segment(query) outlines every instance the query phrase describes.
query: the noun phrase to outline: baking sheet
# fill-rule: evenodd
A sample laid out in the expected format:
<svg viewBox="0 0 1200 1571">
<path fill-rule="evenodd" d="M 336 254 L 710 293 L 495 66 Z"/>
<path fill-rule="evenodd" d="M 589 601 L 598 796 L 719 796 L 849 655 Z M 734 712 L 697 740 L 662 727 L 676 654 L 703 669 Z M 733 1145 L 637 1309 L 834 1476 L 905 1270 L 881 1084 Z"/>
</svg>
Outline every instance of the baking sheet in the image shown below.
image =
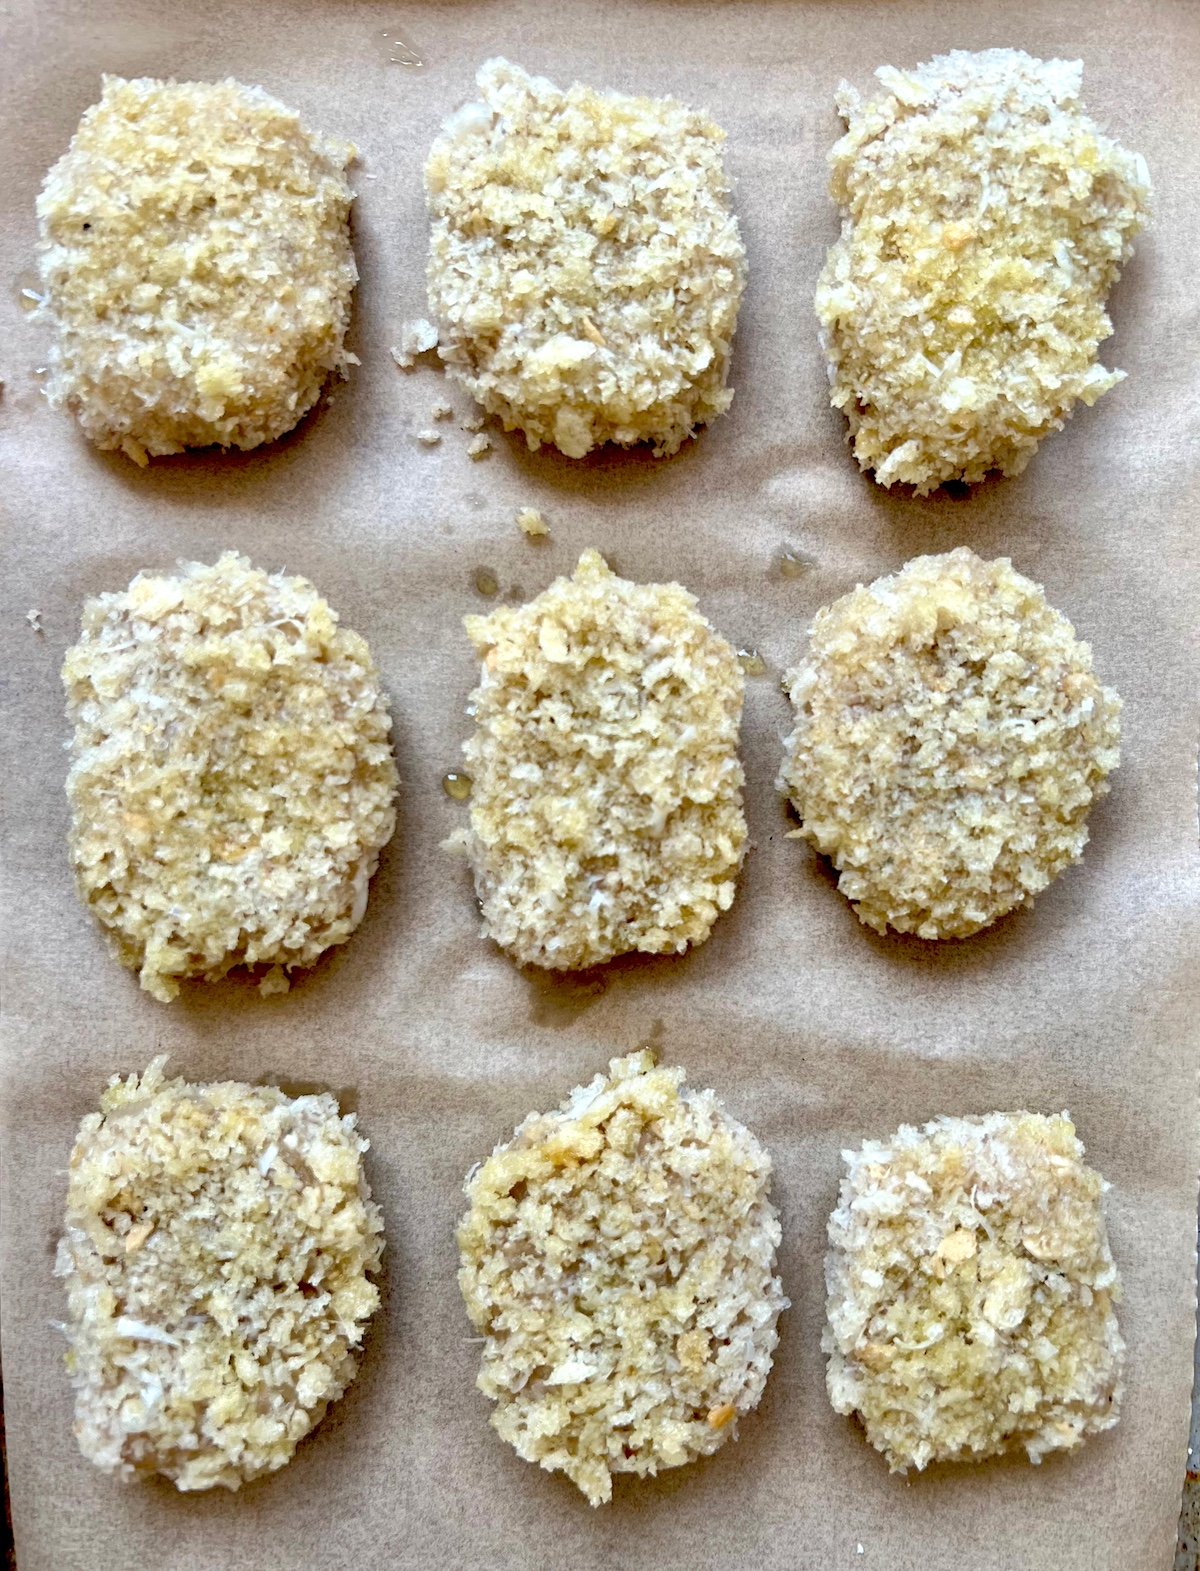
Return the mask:
<svg viewBox="0 0 1200 1571">
<path fill-rule="evenodd" d="M 1200 474 L 1196 456 L 1200 9 L 1190 4 L 916 2 L 368 5 L 364 3 L 1 3 L 0 376 L 5 815 L 3 1359 L 15 1523 L 21 1571 L 296 1571 L 361 1567 L 851 1567 L 1165 1571 L 1172 1556 L 1191 1367 L 1197 1154 L 1196 527 Z M 73 895 L 66 855 L 59 664 L 85 596 L 182 557 L 212 558 L 227 545 L 310 577 L 372 645 L 394 699 L 403 811 L 359 934 L 282 999 L 231 981 L 159 1006 L 117 967 Z M 995 45 L 1084 57 L 1087 106 L 1148 160 L 1157 191 L 1155 219 L 1112 303 L 1119 331 L 1105 352 L 1130 378 L 1045 446 L 1023 478 L 986 484 L 963 500 L 885 495 L 855 470 L 827 395 L 810 300 L 837 219 L 824 191 L 836 82 L 948 49 Z M 124 1487 L 87 1466 L 74 1447 L 51 1267 L 72 1133 L 112 1071 L 138 1069 L 161 1050 L 188 1076 L 319 1082 L 345 1092 L 373 1143 L 368 1169 L 388 1224 L 387 1285 L 357 1384 L 283 1473 L 234 1495 L 179 1497 L 169 1485 Z M 462 1175 L 532 1107 L 544 1107 L 652 1032 L 697 1085 L 713 1085 L 774 1152 L 789 1311 L 763 1405 L 718 1457 L 651 1482 L 618 1481 L 614 1505 L 593 1513 L 572 1486 L 523 1463 L 491 1433 L 453 1275 Z M 494 454 L 473 464 L 456 425 L 432 451 L 414 440 L 445 385 L 434 369 L 401 374 L 386 353 L 404 319 L 424 311 L 422 159 L 441 117 L 470 93 L 475 66 L 495 52 L 556 77 L 689 98 L 725 124 L 751 272 L 735 354 L 733 411 L 671 462 L 611 453 L 578 465 L 497 434 Z M 362 274 L 351 344 L 365 364 L 293 438 L 256 454 L 132 464 L 94 453 L 36 391 L 42 338 L 15 298 L 34 247 L 33 197 L 105 71 L 260 81 L 322 128 L 359 144 L 355 238 Z M 618 963 L 597 979 L 531 980 L 479 939 L 466 875 L 437 848 L 465 813 L 439 787 L 456 758 L 474 666 L 459 618 L 484 606 L 471 581 L 478 565 L 531 594 L 595 543 L 633 578 L 681 578 L 732 641 L 762 651 L 772 679 L 749 680 L 743 736 L 753 846 L 734 909 L 691 957 Z M 1122 764 L 1084 860 L 1026 912 L 961 945 L 877 938 L 859 926 L 817 858 L 794 841 L 772 787 L 789 712 L 775 681 L 818 605 L 918 553 L 961 545 L 1014 557 L 1093 643 L 1099 672 L 1126 698 Z M 1117 1430 L 1035 1470 L 1017 1461 L 895 1478 L 823 1394 L 821 1257 L 842 1146 L 936 1114 L 1016 1107 L 1071 1110 L 1095 1164 L 1113 1181 L 1109 1228 L 1124 1278 L 1129 1391 Z M 513 523 L 518 505 L 541 507 L 554 538 L 532 546 Z M 807 575 L 785 580 L 771 566 L 784 545 L 815 559 Z M 388 63 L 397 30 L 425 61 L 420 69 Z"/>
</svg>

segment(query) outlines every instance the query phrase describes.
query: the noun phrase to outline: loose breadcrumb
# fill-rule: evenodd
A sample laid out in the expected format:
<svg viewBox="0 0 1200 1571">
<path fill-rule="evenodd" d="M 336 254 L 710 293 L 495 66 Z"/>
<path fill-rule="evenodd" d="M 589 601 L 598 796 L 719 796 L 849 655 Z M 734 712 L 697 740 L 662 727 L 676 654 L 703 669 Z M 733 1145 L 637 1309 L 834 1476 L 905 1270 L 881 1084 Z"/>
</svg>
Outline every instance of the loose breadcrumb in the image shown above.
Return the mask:
<svg viewBox="0 0 1200 1571">
<path fill-rule="evenodd" d="M 108 935 L 122 963 L 139 971 L 142 987 L 163 1001 L 177 996 L 180 977 L 218 978 L 238 964 L 304 967 L 350 935 L 365 913 L 370 877 L 394 828 L 397 779 L 389 738 L 390 716 L 365 639 L 338 626 L 337 616 L 307 580 L 259 571 L 229 551 L 213 566 L 185 563 L 175 575 L 138 574 L 126 591 L 102 595 L 84 606 L 81 641 L 66 654 L 63 675 L 74 732 L 67 788 L 72 810 L 71 852 L 80 893 Z"/>
<path fill-rule="evenodd" d="M 428 446 L 434 446 L 439 444 L 442 440 L 442 436 L 440 432 L 432 428 L 425 428 L 417 432 L 417 441 L 423 445 Z"/>
<path fill-rule="evenodd" d="M 540 510 L 530 507 L 523 507 L 517 510 L 516 520 L 519 528 L 529 539 L 548 538 L 550 533 L 549 528 Z"/>
<path fill-rule="evenodd" d="M 598 552 L 587 551 L 571 579 L 560 578 L 528 605 L 464 619 L 467 632 L 482 659 L 481 680 L 471 699 L 478 729 L 463 749 L 472 788 L 469 831 L 459 837 L 472 865 L 486 933 L 521 963 L 568 970 L 593 965 L 629 951 L 679 952 L 706 939 L 719 913 L 731 907 L 747 837 L 742 801 L 743 772 L 737 750 L 744 681 L 735 653 L 700 614 L 693 596 L 677 584 L 638 585 L 614 576 Z"/>
<path fill-rule="evenodd" d="M 521 429 L 531 449 L 550 443 L 576 459 L 602 443 L 650 444 L 663 456 L 728 408 L 733 395 L 725 380 L 745 275 L 745 259 L 723 163 L 724 134 L 706 115 L 670 99 L 637 98 L 575 84 L 565 91 L 503 60 L 490 60 L 477 73 L 483 102 L 470 103 L 447 121 L 426 165 L 426 188 L 432 223 L 428 278 L 430 305 L 442 328 L 440 353 L 452 374 L 508 429 Z"/>
<path fill-rule="evenodd" d="M 44 631 L 41 619 L 41 613 L 39 609 L 35 608 L 31 608 L 26 614 L 26 621 L 35 633 L 41 633 Z"/>
<path fill-rule="evenodd" d="M 1118 1422 L 1124 1347 L 1113 1307 L 1120 1285 L 1106 1235 L 1101 1198 L 1106 1184 L 1083 1160 L 1083 1149 L 1066 1114 L 1053 1117 L 1019 1112 L 933 1120 L 920 1129 L 903 1125 L 891 1139 L 842 1153 L 847 1171 L 829 1227 L 827 1328 L 824 1337 L 829 1395 L 837 1412 L 858 1414 L 869 1439 L 896 1472 L 938 1461 L 977 1459 L 1022 1447 L 1034 1463 L 1051 1451 L 1071 1449 Z"/>
<path fill-rule="evenodd" d="M 326 381 L 355 360 L 343 347 L 357 275 L 347 223 L 353 193 L 343 173 L 356 150 L 310 133 L 297 114 L 263 92 L 230 80 L 215 84 L 104 77 L 100 102 L 85 113 L 68 151 L 50 171 L 37 202 L 45 312 L 56 329 L 46 390 L 51 402 L 72 408 L 89 438 L 102 449 L 121 449 L 136 462 L 209 444 L 251 449 L 290 430 L 316 402 Z"/>
<path fill-rule="evenodd" d="M 391 348 L 390 352 L 395 362 L 402 369 L 411 369 L 418 357 L 436 347 L 438 342 L 438 331 L 435 325 L 423 317 L 403 323 L 400 344 Z"/>
<path fill-rule="evenodd" d="M 482 433 L 473 437 L 466 447 L 467 454 L 474 460 L 479 460 L 488 454 L 492 449 L 492 442 L 488 436 Z"/>
<path fill-rule="evenodd" d="M 817 614 L 807 657 L 783 678 L 797 716 L 778 783 L 802 819 L 799 831 L 840 870 L 839 886 L 864 923 L 882 933 L 889 928 L 931 939 L 968 936 L 1033 896 L 1081 856 L 1088 837 L 1086 815 L 1119 762 L 1119 696 L 1095 678 L 1089 645 L 1077 640 L 1070 622 L 1047 604 L 1041 587 L 1014 571 L 1007 558 L 986 563 L 962 547 L 946 555 L 916 558 L 897 574 L 851 592 Z"/>
<path fill-rule="evenodd" d="M 450 403 L 438 400 L 434 402 L 430 408 L 431 418 L 436 421 L 444 421 L 452 418 L 454 412 L 453 407 Z"/>
<path fill-rule="evenodd" d="M 329 1094 L 289 1098 L 277 1089 L 230 1082 L 202 1085 L 164 1079 L 161 1057 L 141 1077 L 113 1078 L 97 1112 L 84 1117 L 71 1158 L 66 1216 L 56 1267 L 68 1293 L 68 1364 L 76 1394 L 76 1435 L 84 1457 L 126 1479 L 160 1473 L 185 1491 L 240 1484 L 282 1466 L 352 1380 L 364 1327 L 380 1300 L 369 1276 L 380 1268 L 383 1224 L 362 1169 L 367 1142 Z"/>
<path fill-rule="evenodd" d="M 830 154 L 833 196 L 843 213 L 842 236 L 831 249 L 815 296 L 835 404 L 847 414 L 857 461 L 883 485 L 909 481 L 921 495 L 946 480 L 977 481 L 993 468 L 1014 476 L 1026 466 L 1043 437 L 1063 426 L 1078 399 L 1089 405 L 1125 375 L 1097 364 L 1098 344 L 1113 332 L 1104 302 L 1146 217 L 1151 190 L 1145 161 L 1108 138 L 1081 109 L 1081 63 L 1037 60 L 1019 51 L 995 49 L 973 54 L 956 50 L 908 73 L 882 66 L 876 73 L 884 90 L 865 102 L 844 82 L 837 103 L 849 129 Z"/>
<path fill-rule="evenodd" d="M 492 1426 L 523 1458 L 567 1475 L 595 1506 L 611 1499 L 613 1473 L 651 1474 L 711 1454 L 736 1433 L 737 1419 L 756 1408 L 771 1367 L 778 1315 L 788 1305 L 774 1268 L 781 1227 L 769 1198 L 770 1158 L 754 1137 L 726 1113 L 712 1091 L 695 1092 L 683 1085 L 683 1069 L 656 1068 L 650 1051 L 611 1060 L 609 1073 L 574 1091 L 556 1113 L 530 1115 L 464 1184 L 471 1207 L 459 1226 L 460 1284 L 470 1318 L 485 1339 L 477 1385 L 495 1404 Z"/>
</svg>

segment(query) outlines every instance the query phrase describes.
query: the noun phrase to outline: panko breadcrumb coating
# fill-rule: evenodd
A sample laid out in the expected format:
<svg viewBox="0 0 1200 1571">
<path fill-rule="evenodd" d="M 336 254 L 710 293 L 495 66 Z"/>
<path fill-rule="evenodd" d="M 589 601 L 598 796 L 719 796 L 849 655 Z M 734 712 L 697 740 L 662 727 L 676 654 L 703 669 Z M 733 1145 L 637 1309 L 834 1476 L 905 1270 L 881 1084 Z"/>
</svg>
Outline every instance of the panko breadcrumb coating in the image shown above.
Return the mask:
<svg viewBox="0 0 1200 1571">
<path fill-rule="evenodd" d="M 1108 138 L 1080 108 L 1081 63 L 1036 60 L 1018 50 L 994 49 L 975 54 L 957 51 L 908 72 L 882 66 L 876 73 L 884 90 L 865 102 L 844 82 L 836 101 L 849 129 L 831 152 L 832 194 L 843 213 L 842 235 L 830 251 L 815 297 L 835 405 L 847 414 L 856 458 L 884 486 L 907 481 L 922 495 L 945 480 L 978 481 L 993 468 L 1014 476 L 1026 466 L 1044 435 L 1063 426 L 1078 399 L 1089 405 L 1125 375 L 1097 364 L 1098 344 L 1113 332 L 1104 302 L 1146 217 L 1151 188 L 1145 161 Z"/>
<path fill-rule="evenodd" d="M 139 574 L 125 592 L 104 594 L 84 605 L 81 641 L 66 654 L 63 675 L 74 732 L 67 788 L 72 810 L 71 853 L 79 889 L 125 965 L 139 971 L 142 987 L 163 1001 L 177 996 L 180 977 L 219 978 L 235 965 L 272 965 L 263 991 L 287 991 L 286 969 L 311 965 L 326 948 L 346 941 L 365 913 L 370 878 L 394 829 L 396 780 L 387 704 L 364 638 L 338 626 L 337 616 L 306 579 L 262 572 L 231 551 L 214 565 L 184 564 L 176 575 Z"/>
<path fill-rule="evenodd" d="M 466 630 L 483 660 L 480 684 L 470 700 L 478 729 L 463 749 L 472 783 L 470 829 L 454 839 L 469 855 L 487 934 L 521 963 L 562 970 L 588 967 L 629 951 L 679 952 L 706 939 L 719 913 L 731 907 L 748 834 L 742 809 L 743 772 L 737 750 L 744 681 L 735 653 L 700 614 L 693 596 L 677 584 L 635 584 L 614 575 L 596 551 L 586 551 L 571 579 L 560 578 L 528 605 L 465 618 Z"/>
<path fill-rule="evenodd" d="M 343 348 L 357 273 L 347 224 L 353 193 L 343 173 L 356 151 L 308 131 L 296 113 L 258 89 L 236 83 L 181 83 L 104 77 L 101 101 L 85 113 L 68 151 L 49 172 L 38 200 L 41 275 L 56 339 L 50 353 L 48 396 L 75 411 L 86 435 L 101 449 L 120 449 L 135 461 L 212 444 L 248 450 L 292 429 L 317 400 L 326 381 L 354 359 Z"/>
<path fill-rule="evenodd" d="M 497 58 L 484 63 L 476 79 L 484 100 L 468 104 L 446 122 L 426 165 L 426 189 L 432 224 L 428 277 L 430 308 L 440 324 L 441 356 L 452 373 L 506 429 L 522 429 L 531 450 L 547 442 L 575 459 L 604 443 L 652 443 L 655 455 L 667 455 L 728 407 L 733 396 L 725 381 L 745 275 L 745 257 L 723 164 L 724 133 L 704 114 L 670 99 L 637 98 L 575 84 L 566 91 Z"/>
<path fill-rule="evenodd" d="M 566 1474 L 595 1506 L 611 1499 L 613 1473 L 652 1474 L 716 1452 L 759 1401 L 772 1363 L 778 1315 L 788 1305 L 774 1268 L 781 1227 L 769 1198 L 770 1159 L 755 1137 L 726 1113 L 712 1090 L 695 1092 L 683 1085 L 683 1069 L 656 1067 L 650 1051 L 612 1060 L 608 1073 L 575 1090 L 556 1113 L 530 1115 L 465 1183 L 470 1209 L 459 1226 L 460 1284 L 472 1322 L 485 1338 L 478 1388 L 496 1403 L 492 1426 L 525 1459 Z"/>
<path fill-rule="evenodd" d="M 76 1433 L 83 1455 L 126 1479 L 160 1473 L 185 1491 L 240 1484 L 284 1465 L 354 1376 L 363 1330 L 380 1299 L 369 1275 L 380 1269 L 383 1224 L 362 1170 L 367 1142 L 329 1094 L 289 1098 L 277 1089 L 230 1082 L 202 1085 L 164 1079 L 161 1057 L 141 1077 L 113 1078 L 97 1112 L 84 1118 L 71 1155 L 65 1227 L 55 1268 L 68 1290 L 68 1364 L 76 1394 Z"/>
<path fill-rule="evenodd" d="M 1102 1213 L 1103 1180 L 1087 1165 L 1069 1118 L 1017 1112 L 932 1120 L 921 1129 L 903 1125 L 891 1139 L 842 1153 L 847 1170 L 828 1229 L 827 1386 L 835 1410 L 858 1415 L 869 1439 L 896 1472 L 938 1461 L 979 1459 L 1022 1447 L 1035 1464 L 1051 1451 L 1071 1449 L 1118 1422 L 1124 1347 L 1113 1307 L 1120 1288 Z"/>
<path fill-rule="evenodd" d="M 1119 762 L 1119 696 L 1094 677 L 1090 647 L 1076 638 L 1070 622 L 1047 604 L 1041 587 L 1014 571 L 1007 558 L 986 562 L 963 547 L 946 555 L 915 558 L 900 572 L 849 593 L 816 615 L 807 657 L 783 678 L 797 716 L 778 783 L 802 821 L 798 831 L 839 869 L 839 888 L 868 926 L 932 939 L 969 936 L 1033 896 L 1081 856 L 1088 837 L 1086 815 Z"/>
</svg>

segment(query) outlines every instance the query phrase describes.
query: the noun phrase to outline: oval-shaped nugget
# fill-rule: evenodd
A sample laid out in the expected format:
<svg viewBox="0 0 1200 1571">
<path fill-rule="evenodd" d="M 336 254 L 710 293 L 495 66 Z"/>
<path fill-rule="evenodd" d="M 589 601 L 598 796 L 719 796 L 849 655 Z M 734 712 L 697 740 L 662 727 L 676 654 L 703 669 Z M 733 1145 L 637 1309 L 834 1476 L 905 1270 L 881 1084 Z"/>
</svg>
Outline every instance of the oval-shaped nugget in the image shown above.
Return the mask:
<svg viewBox="0 0 1200 1571">
<path fill-rule="evenodd" d="M 501 59 L 482 66 L 476 79 L 484 97 L 453 115 L 431 149 L 425 177 L 432 226 L 427 286 L 447 368 L 506 429 L 522 429 L 531 448 L 550 443 L 572 458 L 602 444 L 652 443 L 656 456 L 667 454 L 729 407 L 728 363 L 745 277 L 745 257 L 723 164 L 724 133 L 704 114 L 674 101 L 600 92 L 577 83 L 565 91 Z"/>
<path fill-rule="evenodd" d="M 357 273 L 347 224 L 353 193 L 343 173 L 355 149 L 310 133 L 296 113 L 258 89 L 235 83 L 181 83 L 106 77 L 100 102 L 85 113 L 68 151 L 48 173 L 37 204 L 45 311 L 56 330 L 46 393 L 75 412 L 86 435 L 101 449 L 121 449 L 136 462 L 210 444 L 247 449 L 282 436 L 315 404 L 326 381 L 353 360 L 343 348 Z"/>
<path fill-rule="evenodd" d="M 161 1473 L 182 1490 L 229 1488 L 281 1467 L 352 1380 L 365 1325 L 380 1301 L 370 1276 L 380 1268 L 383 1223 L 361 1166 L 367 1142 L 329 1094 L 289 1098 L 277 1089 L 230 1082 L 200 1085 L 164 1078 L 160 1058 L 142 1075 L 112 1080 L 97 1112 L 84 1118 L 71 1156 L 66 1217 L 56 1268 L 68 1291 L 68 1363 L 76 1395 L 76 1437 L 86 1458 L 126 1479 Z"/>
<path fill-rule="evenodd" d="M 1066 1114 L 1050 1117 L 1022 1112 L 971 1118 L 943 1117 L 842 1154 L 847 1169 L 828 1229 L 827 1386 L 835 1410 L 858 1415 L 869 1439 L 896 1472 L 938 1461 L 973 1460 L 1023 1448 L 1034 1463 L 1052 1451 L 1071 1449 L 1118 1422 L 1124 1347 L 1113 1306 L 1120 1289 L 1102 1212 L 1103 1179 L 1083 1162 L 1083 1149 Z"/>
<path fill-rule="evenodd" d="M 463 749 L 472 782 L 470 829 L 457 838 L 470 858 L 487 934 L 521 963 L 568 970 L 600 963 L 628 951 L 677 952 L 706 939 L 719 913 L 731 906 L 748 833 L 742 809 L 743 773 L 737 750 L 744 681 L 734 650 L 708 625 L 691 594 L 677 584 L 634 584 L 613 574 L 597 551 L 587 551 L 571 579 L 560 578 L 528 605 L 466 618 L 467 632 L 483 660 L 480 684 L 470 700 L 478 729 Z"/>
<path fill-rule="evenodd" d="M 72 813 L 70 849 L 80 894 L 107 933 L 122 963 L 140 972 L 141 986 L 163 1001 L 175 997 L 183 977 L 219 978 L 235 965 L 271 965 L 263 991 L 286 991 L 285 969 L 307 966 L 351 934 L 365 913 L 370 878 L 395 826 L 396 777 L 387 704 L 364 638 L 339 626 L 337 616 L 306 579 L 262 572 L 232 552 L 213 565 L 186 564 L 174 575 L 140 574 L 124 592 L 103 595 L 85 604 L 81 639 L 65 656 L 63 676 L 74 733 L 67 787 Z"/>
<path fill-rule="evenodd" d="M 1150 193 L 1146 163 L 1104 134 L 1080 107 L 1081 63 L 1036 60 L 1018 50 L 943 55 L 911 72 L 879 68 L 883 91 L 865 101 L 843 83 L 837 101 L 848 130 L 831 152 L 832 193 L 843 214 L 842 235 L 831 249 L 815 295 L 835 405 L 846 413 L 858 463 L 881 484 L 912 483 L 920 495 L 947 480 L 976 481 L 994 469 L 1013 476 L 1026 466 L 1044 435 L 1061 428 L 1078 400 L 1090 405 L 1124 375 L 1097 364 L 1098 344 L 1113 331 L 1104 302 L 1145 220 Z"/>
<path fill-rule="evenodd" d="M 1081 855 L 1088 837 L 1086 817 L 1119 760 L 1119 697 L 1094 676 L 1090 647 L 1076 638 L 1070 622 L 1047 604 L 1041 587 L 1014 571 L 1007 558 L 986 562 L 962 547 L 946 555 L 915 558 L 897 574 L 856 589 L 817 614 L 807 657 L 784 677 L 797 716 L 778 783 L 802 821 L 798 831 L 839 869 L 839 887 L 867 926 L 937 938 L 969 936 L 1034 895 Z"/>
<path fill-rule="evenodd" d="M 651 1474 L 711 1454 L 736 1432 L 737 1419 L 756 1408 L 771 1367 L 778 1315 L 788 1305 L 774 1267 L 781 1226 L 769 1198 L 770 1158 L 753 1135 L 726 1113 L 712 1091 L 693 1092 L 683 1084 L 684 1070 L 656 1067 L 649 1051 L 618 1059 L 551 1114 L 531 1114 L 465 1183 L 470 1208 L 459 1226 L 460 1284 L 471 1320 L 485 1338 L 478 1388 L 496 1403 L 491 1423 L 521 1457 L 567 1475 L 595 1506 L 611 1499 L 613 1473 Z"/>
</svg>

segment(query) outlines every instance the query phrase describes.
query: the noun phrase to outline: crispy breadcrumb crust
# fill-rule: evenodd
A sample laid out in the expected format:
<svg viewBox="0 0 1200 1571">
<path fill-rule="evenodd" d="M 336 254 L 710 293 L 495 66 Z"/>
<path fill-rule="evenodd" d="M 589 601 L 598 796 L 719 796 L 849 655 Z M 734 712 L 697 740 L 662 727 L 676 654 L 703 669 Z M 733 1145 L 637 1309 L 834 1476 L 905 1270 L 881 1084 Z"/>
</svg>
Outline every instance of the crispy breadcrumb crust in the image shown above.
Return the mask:
<svg viewBox="0 0 1200 1571">
<path fill-rule="evenodd" d="M 84 1118 L 71 1156 L 66 1217 L 55 1269 L 68 1291 L 68 1364 L 76 1394 L 76 1437 L 86 1458 L 126 1479 L 160 1473 L 186 1491 L 221 1485 L 231 1489 L 282 1466 L 353 1378 L 363 1330 L 380 1299 L 369 1276 L 380 1269 L 383 1223 L 361 1167 L 368 1144 L 329 1094 L 289 1098 L 277 1089 L 230 1082 L 202 1085 L 164 1078 L 162 1057 L 141 1076 L 112 1079 L 99 1111 Z"/>
<path fill-rule="evenodd" d="M 1097 364 L 1098 345 L 1113 331 L 1104 303 L 1147 216 L 1151 188 L 1144 159 L 1121 148 L 1084 113 L 1079 102 L 1081 63 L 1036 60 L 1018 50 L 943 55 L 908 73 L 884 66 L 876 72 L 883 90 L 865 102 L 844 82 L 837 100 L 848 131 L 831 151 L 832 194 L 843 214 L 842 235 L 831 249 L 815 296 L 835 405 L 846 413 L 858 463 L 882 485 L 908 481 L 922 494 L 946 480 L 977 481 L 994 468 L 1013 476 L 1026 466 L 1044 435 L 1061 428 L 1079 399 L 1089 405 L 1125 375 Z"/>
<path fill-rule="evenodd" d="M 600 444 L 652 444 L 656 456 L 671 454 L 697 429 L 728 409 L 733 395 L 725 380 L 745 275 L 745 257 L 723 164 L 724 134 L 705 114 L 674 101 L 600 92 L 577 83 L 564 90 L 501 59 L 484 63 L 476 78 L 483 97 L 450 117 L 432 148 L 424 174 L 432 228 L 427 279 L 431 309 L 440 322 L 441 356 L 451 373 L 508 429 L 521 429 L 533 450 L 545 442 L 578 459 Z"/>
<path fill-rule="evenodd" d="M 353 194 L 344 173 L 356 150 L 308 131 L 297 114 L 260 90 L 235 82 L 181 83 L 105 76 L 101 100 L 84 114 L 68 151 L 48 173 L 37 206 L 46 313 L 57 331 L 49 362 L 48 396 L 74 410 L 86 435 L 101 449 L 120 449 L 135 461 L 211 444 L 246 449 L 274 439 L 292 428 L 317 400 L 326 381 L 353 361 L 343 345 L 357 273 L 347 225 Z"/>
<path fill-rule="evenodd" d="M 1078 640 L 1069 621 L 1047 604 L 1041 587 L 1014 571 L 1007 558 L 986 562 L 962 547 L 946 555 L 915 558 L 897 574 L 856 589 L 817 614 L 807 657 L 783 679 L 797 715 L 778 782 L 802 821 L 798 832 L 839 869 L 839 887 L 867 926 L 933 938 L 967 937 L 1033 896 L 1081 856 L 1088 837 L 1086 815 L 1119 762 L 1119 696 L 1095 678 L 1089 645 Z"/>
<path fill-rule="evenodd" d="M 67 787 L 72 813 L 70 849 L 80 895 L 106 931 L 122 963 L 139 972 L 142 987 L 164 1002 L 178 995 L 180 977 L 218 978 L 238 964 L 274 966 L 263 990 L 286 991 L 284 970 L 312 964 L 324 950 L 347 939 L 365 913 L 369 880 L 394 829 L 396 780 L 387 703 L 364 638 L 339 626 L 337 616 L 306 579 L 263 572 L 229 551 L 214 565 L 184 564 L 175 575 L 139 574 L 125 592 L 102 595 L 84 605 L 81 640 L 65 654 L 63 678 L 74 733 Z"/>
<path fill-rule="evenodd" d="M 827 1386 L 835 1410 L 860 1417 L 869 1440 L 898 1472 L 932 1462 L 982 1458 L 1022 1447 L 1035 1464 L 1051 1451 L 1072 1449 L 1118 1421 L 1124 1348 L 1113 1306 L 1120 1288 L 1102 1213 L 1103 1180 L 1088 1166 L 1068 1115 L 1048 1117 L 1019 1111 L 976 1118 L 938 1117 L 920 1129 L 903 1125 L 891 1139 L 841 1153 L 847 1170 L 828 1229 Z"/>
<path fill-rule="evenodd" d="M 788 1305 L 774 1268 L 781 1227 L 769 1198 L 770 1158 L 755 1138 L 726 1113 L 712 1091 L 690 1091 L 679 1068 L 656 1067 L 651 1052 L 611 1060 L 608 1073 L 575 1090 L 555 1113 L 530 1115 L 464 1184 L 471 1207 L 459 1226 L 460 1284 L 471 1321 L 485 1337 L 478 1388 L 496 1403 L 492 1426 L 525 1459 L 566 1474 L 595 1506 L 611 1499 L 613 1472 L 649 1474 L 711 1454 L 736 1432 L 737 1419 L 757 1406 L 771 1367 L 778 1315 Z"/>
<path fill-rule="evenodd" d="M 480 684 L 470 698 L 477 729 L 463 749 L 472 784 L 470 828 L 452 842 L 465 848 L 473 869 L 486 932 L 521 964 L 575 970 L 630 952 L 679 952 L 706 939 L 719 913 L 731 907 L 748 834 L 742 808 L 743 771 L 737 750 L 744 680 L 734 652 L 700 614 L 693 596 L 677 584 L 634 584 L 613 574 L 597 551 L 588 550 L 570 579 L 560 578 L 529 604 L 464 619 L 468 634 L 483 660 Z"/>
</svg>

